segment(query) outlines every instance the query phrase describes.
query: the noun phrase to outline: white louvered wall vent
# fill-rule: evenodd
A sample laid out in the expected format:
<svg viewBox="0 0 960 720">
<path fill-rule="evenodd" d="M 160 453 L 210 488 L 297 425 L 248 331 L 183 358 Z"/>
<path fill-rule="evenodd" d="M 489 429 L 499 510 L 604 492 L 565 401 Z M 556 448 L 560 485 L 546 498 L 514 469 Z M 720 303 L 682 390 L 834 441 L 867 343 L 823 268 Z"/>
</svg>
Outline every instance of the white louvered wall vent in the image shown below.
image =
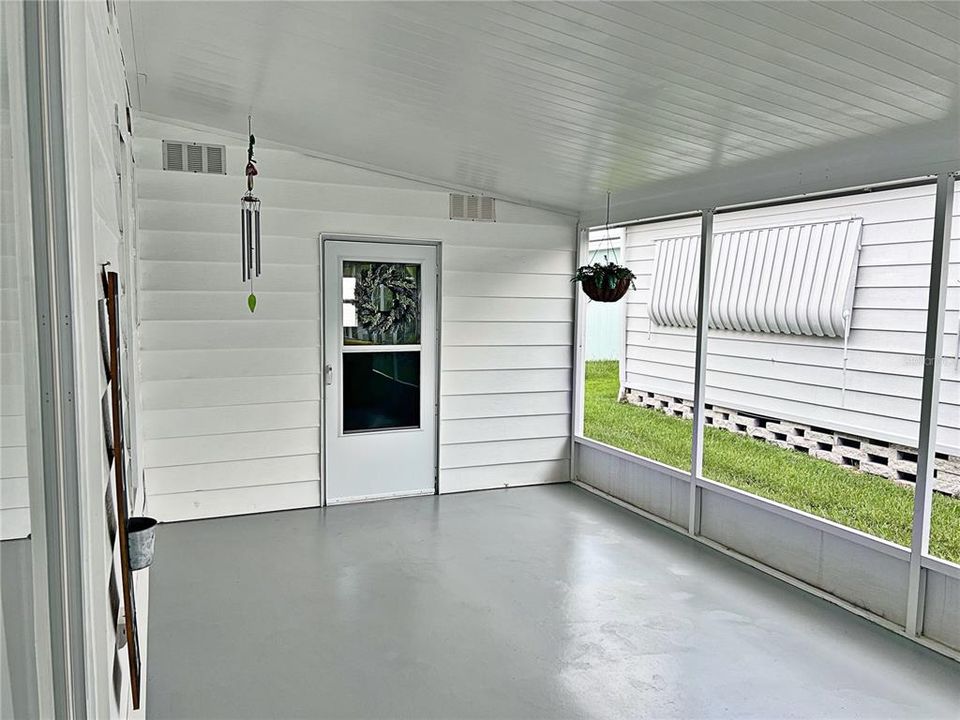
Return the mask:
<svg viewBox="0 0 960 720">
<path fill-rule="evenodd" d="M 848 328 L 859 258 L 862 218 L 853 218 L 819 223 L 772 227 L 714 234 L 709 326 L 720 329 L 829 337 L 844 337 Z M 650 301 L 650 316 L 657 326 L 696 327 L 696 289 L 699 265 L 698 252 L 699 236 L 689 236 L 658 241 Z"/>
<path fill-rule="evenodd" d="M 495 201 L 493 197 L 478 195 L 467 195 L 455 193 L 450 193 L 449 200 L 450 220 L 462 220 L 492 222 L 496 222 Z"/>
<path fill-rule="evenodd" d="M 163 166 L 164 170 L 211 174 L 226 174 L 225 163 L 225 146 L 162 140 Z"/>
</svg>

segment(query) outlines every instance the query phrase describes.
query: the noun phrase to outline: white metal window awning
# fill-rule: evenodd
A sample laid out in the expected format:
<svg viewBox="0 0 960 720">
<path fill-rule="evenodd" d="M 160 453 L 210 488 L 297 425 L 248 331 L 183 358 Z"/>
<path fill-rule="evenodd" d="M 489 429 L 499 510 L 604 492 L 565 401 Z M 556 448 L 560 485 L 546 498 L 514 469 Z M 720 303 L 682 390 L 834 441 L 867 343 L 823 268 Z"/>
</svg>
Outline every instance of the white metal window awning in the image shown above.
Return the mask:
<svg viewBox="0 0 960 720">
<path fill-rule="evenodd" d="M 712 283 L 708 326 L 720 329 L 827 337 L 845 337 L 852 307 L 863 222 L 861 218 L 771 227 L 714 234 L 712 257 Z M 650 301 L 650 317 L 656 325 L 695 328 L 699 237 L 687 236 L 658 241 Z"/>
</svg>

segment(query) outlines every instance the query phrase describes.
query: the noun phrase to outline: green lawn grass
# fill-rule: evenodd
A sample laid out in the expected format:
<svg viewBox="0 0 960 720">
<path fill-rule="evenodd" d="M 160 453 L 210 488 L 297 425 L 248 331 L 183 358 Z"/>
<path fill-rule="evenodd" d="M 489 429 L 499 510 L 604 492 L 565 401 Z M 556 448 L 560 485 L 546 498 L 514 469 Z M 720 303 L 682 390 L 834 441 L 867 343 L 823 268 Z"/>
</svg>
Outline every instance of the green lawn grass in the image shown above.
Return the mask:
<svg viewBox="0 0 960 720">
<path fill-rule="evenodd" d="M 883 478 L 860 472 L 718 428 L 706 427 L 704 447 L 704 476 L 905 546 L 910 544 L 914 490 L 899 486 Z M 687 471 L 690 467 L 692 423 L 654 410 L 617 402 L 619 387 L 618 363 L 614 361 L 587 362 L 586 375 L 584 433 L 587 437 Z M 935 493 L 934 498 L 930 547 L 931 555 L 960 563 L 960 501 Z"/>
</svg>

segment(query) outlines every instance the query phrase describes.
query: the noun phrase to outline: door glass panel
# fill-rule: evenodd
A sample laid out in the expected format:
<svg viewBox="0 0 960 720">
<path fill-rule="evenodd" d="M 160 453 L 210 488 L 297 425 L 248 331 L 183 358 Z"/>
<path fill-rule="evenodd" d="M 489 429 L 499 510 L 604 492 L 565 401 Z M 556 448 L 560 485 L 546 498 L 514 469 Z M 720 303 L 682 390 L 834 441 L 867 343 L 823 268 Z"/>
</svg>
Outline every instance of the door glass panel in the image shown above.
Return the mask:
<svg viewBox="0 0 960 720">
<path fill-rule="evenodd" d="M 343 261 L 342 293 L 344 345 L 400 345 L 420 343 L 421 318 L 421 272 L 419 264 L 352 261 Z"/>
<path fill-rule="evenodd" d="M 420 351 L 415 351 L 401 352 L 363 352 L 343 353 L 343 432 L 348 433 L 388 429 L 415 428 L 420 427 Z"/>
</svg>

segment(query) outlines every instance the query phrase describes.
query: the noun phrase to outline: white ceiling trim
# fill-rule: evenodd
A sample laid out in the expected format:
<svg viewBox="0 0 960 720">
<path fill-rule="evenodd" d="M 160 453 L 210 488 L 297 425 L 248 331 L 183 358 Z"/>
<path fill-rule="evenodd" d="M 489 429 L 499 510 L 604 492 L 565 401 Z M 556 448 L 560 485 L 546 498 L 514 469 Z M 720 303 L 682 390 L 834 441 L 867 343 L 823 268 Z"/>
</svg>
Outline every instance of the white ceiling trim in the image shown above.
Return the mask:
<svg viewBox="0 0 960 720">
<path fill-rule="evenodd" d="M 713 208 L 798 198 L 811 195 L 930 177 L 945 172 L 960 173 L 960 128 L 958 134 L 952 139 L 944 139 L 943 135 L 918 131 L 915 137 L 905 137 L 906 131 L 892 133 L 885 144 L 888 149 L 887 154 L 869 153 L 860 148 L 858 152 L 826 151 L 802 159 L 793 157 L 759 163 L 749 170 L 721 169 L 692 178 L 677 178 L 646 188 L 612 194 L 609 224 L 623 224 L 645 219 Z M 598 197 L 596 205 L 580 212 L 581 223 L 588 228 L 604 225 L 606 214 L 605 201 Z"/>
</svg>

